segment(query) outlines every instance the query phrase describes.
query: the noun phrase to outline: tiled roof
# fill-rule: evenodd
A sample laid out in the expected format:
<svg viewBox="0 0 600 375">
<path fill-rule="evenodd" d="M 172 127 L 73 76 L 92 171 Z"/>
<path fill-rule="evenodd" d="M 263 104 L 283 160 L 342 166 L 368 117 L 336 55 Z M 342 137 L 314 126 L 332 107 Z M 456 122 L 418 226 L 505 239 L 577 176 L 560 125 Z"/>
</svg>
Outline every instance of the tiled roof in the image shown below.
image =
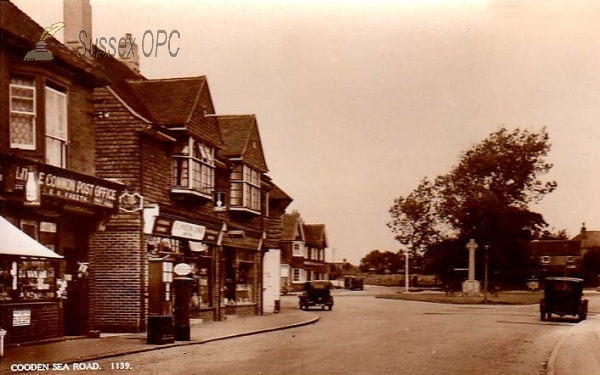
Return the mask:
<svg viewBox="0 0 600 375">
<path fill-rule="evenodd" d="M 581 241 L 575 240 L 544 240 L 540 241 L 531 241 L 529 244 L 531 255 L 535 256 L 552 255 L 556 256 L 565 255 L 580 255 L 581 251 Z"/>
<path fill-rule="evenodd" d="M 182 125 L 188 123 L 194 110 L 200 94 L 206 83 L 206 77 L 202 76 L 198 77 L 193 77 L 166 79 L 138 80 L 132 80 L 126 81 L 131 91 L 140 102 L 130 104 L 137 106 L 133 109 L 139 110 L 140 114 L 145 113 L 150 114 L 152 120 L 161 125 Z M 140 104 L 145 108 L 139 109 Z"/>
<path fill-rule="evenodd" d="M 593 248 L 600 248 L 600 231 L 585 231 L 576 236 L 571 240 L 576 240 L 581 241 L 581 247 L 586 249 Z"/>
<path fill-rule="evenodd" d="M 284 200 L 288 200 L 291 202 L 293 199 L 285 192 L 278 186 L 276 184 L 272 183 L 273 186 L 269 193 L 269 198 L 272 199 Z"/>
<path fill-rule="evenodd" d="M 53 55 L 54 59 L 51 64 L 58 66 L 80 77 L 90 79 L 96 87 L 103 86 L 122 79 L 144 79 L 143 75 L 135 72 L 126 65 L 114 57 L 106 56 L 93 58 L 89 56 L 81 57 L 53 37 L 46 39 L 46 47 Z M 27 15 L 12 3 L 8 1 L 0 1 L 0 26 L 2 38 L 2 48 L 10 49 L 17 53 L 22 53 L 24 57 L 27 52 L 34 49 L 44 29 Z M 31 64 L 46 64 L 46 62 L 38 62 L 32 61 Z"/>
<path fill-rule="evenodd" d="M 325 230 L 325 224 L 304 224 L 304 231 L 307 245 L 309 244 L 320 247 L 327 247 L 326 241 Z"/>
<path fill-rule="evenodd" d="M 224 156 L 234 158 L 241 158 L 244 162 L 262 172 L 267 172 L 268 170 L 263 150 L 256 118 L 254 115 L 219 115 L 217 117 L 222 139 L 226 147 L 223 153 Z"/>
<path fill-rule="evenodd" d="M 281 234 L 281 240 L 288 241 L 296 240 L 295 239 L 296 228 L 301 220 L 299 213 L 295 212 L 289 214 L 284 214 L 282 218 L 283 228 Z"/>
</svg>

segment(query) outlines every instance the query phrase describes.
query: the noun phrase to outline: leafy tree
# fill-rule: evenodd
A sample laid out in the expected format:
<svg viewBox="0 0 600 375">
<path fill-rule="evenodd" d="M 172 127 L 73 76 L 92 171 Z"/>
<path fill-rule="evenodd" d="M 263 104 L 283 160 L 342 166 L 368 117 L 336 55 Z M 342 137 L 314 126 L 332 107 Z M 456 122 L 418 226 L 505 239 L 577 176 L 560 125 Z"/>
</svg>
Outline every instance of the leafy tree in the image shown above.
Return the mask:
<svg viewBox="0 0 600 375">
<path fill-rule="evenodd" d="M 389 211 L 392 217 L 392 221 L 387 224 L 394 234 L 396 239 L 402 244 L 408 247 L 413 253 L 424 250 L 437 243 L 445 240 L 451 237 L 452 230 L 444 220 L 438 214 L 440 199 L 439 188 L 425 177 L 416 189 L 410 193 L 407 197 L 400 197 L 394 200 L 394 204 Z"/>
<path fill-rule="evenodd" d="M 545 182 L 540 178 L 553 167 L 544 160 L 550 149 L 549 138 L 545 128 L 539 132 L 517 129 L 511 131 L 501 128 L 460 155 L 458 164 L 446 174 L 439 176 L 431 182 L 425 178 L 417 188 L 407 196 L 397 198 L 390 210 L 392 221 L 388 224 L 398 241 L 415 251 L 422 251 L 426 257 L 440 257 L 433 264 L 448 268 L 450 264 L 447 260 L 465 252 L 464 245 L 471 237 L 479 243 L 490 247 L 490 261 L 499 269 L 507 269 L 522 265 L 527 261 L 526 244 L 536 233 L 540 233 L 547 225 L 542 216 L 530 210 L 529 206 L 540 201 L 546 195 L 556 188 L 556 182 Z"/>
<path fill-rule="evenodd" d="M 403 255 L 389 251 L 382 252 L 378 250 L 373 250 L 360 260 L 361 262 L 358 268 L 363 272 L 373 272 L 379 274 L 383 274 L 387 272 L 393 273 L 397 273 L 401 267 L 403 258 Z"/>
</svg>

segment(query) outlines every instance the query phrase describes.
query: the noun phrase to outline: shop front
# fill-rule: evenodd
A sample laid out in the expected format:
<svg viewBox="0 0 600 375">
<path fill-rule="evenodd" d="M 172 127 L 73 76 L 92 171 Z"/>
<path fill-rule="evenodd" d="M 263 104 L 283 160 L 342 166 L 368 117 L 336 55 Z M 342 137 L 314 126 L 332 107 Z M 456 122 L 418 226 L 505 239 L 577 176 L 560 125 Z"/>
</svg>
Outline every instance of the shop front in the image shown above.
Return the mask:
<svg viewBox="0 0 600 375">
<path fill-rule="evenodd" d="M 242 231 L 230 231 L 225 237 L 223 241 L 223 262 L 224 266 L 223 279 L 223 303 L 225 314 L 244 316 L 251 315 L 255 315 L 260 311 L 262 284 L 260 281 L 262 277 L 260 273 L 262 261 L 260 248 L 262 242 L 259 238 L 245 237 Z"/>
<path fill-rule="evenodd" d="M 61 300 L 66 297 L 66 283 L 59 275 L 59 262 L 63 257 L 44 246 L 20 230 L 5 218 L 0 216 L 0 232 L 3 238 L 0 248 L 1 261 L 0 278 L 0 299 L 1 303 L 0 328 L 6 330 L 5 342 L 7 345 L 33 341 L 54 339 L 62 336 Z"/>
<path fill-rule="evenodd" d="M 3 154 L 0 167 L 1 177 L 0 193 L 2 197 L 1 215 L 9 221 L 17 231 L 38 245 L 59 257 L 62 261 L 58 262 L 51 257 L 23 258 L 18 254 L 2 257 L 3 277 L 3 322 L 13 316 L 23 316 L 15 321 L 23 327 L 28 318 L 33 329 L 20 328 L 18 336 L 12 335 L 11 342 L 25 342 L 65 336 L 86 335 L 88 330 L 88 302 L 87 287 L 90 264 L 89 259 L 89 238 L 100 226 L 103 221 L 118 209 L 118 199 L 121 188 L 120 184 L 34 161 Z M 5 302 L 10 302 L 11 307 L 26 300 L 32 308 L 30 314 L 16 308 L 17 315 L 10 311 L 4 314 Z M 43 316 L 44 321 L 49 321 L 48 329 L 40 328 L 37 316 Z M 17 289 L 13 288 L 15 281 Z"/>
<path fill-rule="evenodd" d="M 187 219 L 174 216 L 161 215 L 155 218 L 152 233 L 146 236 L 149 262 L 155 259 L 162 259 L 176 265 L 183 263 L 187 264 L 190 272 L 187 276 L 192 279 L 190 302 L 190 310 L 191 318 L 198 318 L 209 321 L 219 320 L 219 307 L 220 291 L 218 285 L 218 258 L 219 248 L 217 244 L 220 228 L 212 224 L 201 224 Z"/>
</svg>

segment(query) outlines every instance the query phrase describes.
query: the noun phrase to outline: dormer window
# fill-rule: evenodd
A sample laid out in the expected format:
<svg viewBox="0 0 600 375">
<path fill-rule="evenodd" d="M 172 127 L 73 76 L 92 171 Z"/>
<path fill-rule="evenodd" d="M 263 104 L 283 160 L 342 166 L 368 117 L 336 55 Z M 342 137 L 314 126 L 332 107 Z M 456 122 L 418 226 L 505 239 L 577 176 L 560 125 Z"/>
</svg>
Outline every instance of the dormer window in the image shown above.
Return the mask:
<svg viewBox="0 0 600 375">
<path fill-rule="evenodd" d="M 260 172 L 245 165 L 238 165 L 233 169 L 231 176 L 231 184 L 230 205 L 232 210 L 247 210 L 259 214 L 261 209 L 261 189 L 260 184 L 261 176 Z"/>
<path fill-rule="evenodd" d="M 214 188 L 215 152 L 213 148 L 191 137 L 179 141 L 174 151 L 173 158 L 173 187 L 171 191 L 175 193 L 192 194 L 211 199 Z"/>
</svg>

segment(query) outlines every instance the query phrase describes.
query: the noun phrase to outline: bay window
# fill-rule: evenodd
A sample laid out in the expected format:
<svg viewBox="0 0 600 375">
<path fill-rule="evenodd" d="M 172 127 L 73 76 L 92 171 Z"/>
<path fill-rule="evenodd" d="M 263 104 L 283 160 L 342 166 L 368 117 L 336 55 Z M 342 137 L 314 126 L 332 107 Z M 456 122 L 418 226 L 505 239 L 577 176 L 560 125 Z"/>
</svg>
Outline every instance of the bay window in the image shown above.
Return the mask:
<svg viewBox="0 0 600 375">
<path fill-rule="evenodd" d="M 260 212 L 261 208 L 261 195 L 260 180 L 261 174 L 260 172 L 245 165 L 238 165 L 233 169 L 231 176 L 231 185 L 230 204 L 232 209 L 243 208 L 256 212 Z"/>
<path fill-rule="evenodd" d="M 189 137 L 178 144 L 175 151 L 172 162 L 173 168 L 173 177 L 172 181 L 173 187 L 172 191 L 177 193 L 188 192 L 196 193 L 207 198 L 211 198 L 214 187 L 215 153 L 213 148 L 191 137 Z"/>
</svg>

